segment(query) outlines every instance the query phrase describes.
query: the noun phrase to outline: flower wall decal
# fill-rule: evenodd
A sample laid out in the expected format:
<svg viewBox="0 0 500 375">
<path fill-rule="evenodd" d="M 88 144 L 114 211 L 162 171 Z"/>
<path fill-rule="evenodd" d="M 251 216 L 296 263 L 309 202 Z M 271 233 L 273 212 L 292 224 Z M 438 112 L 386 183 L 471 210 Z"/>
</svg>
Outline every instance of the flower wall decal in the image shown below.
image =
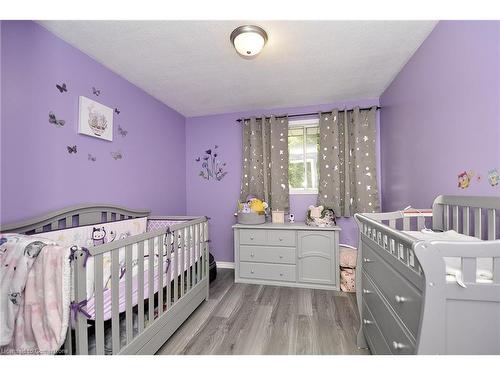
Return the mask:
<svg viewBox="0 0 500 375">
<path fill-rule="evenodd" d="M 199 176 L 207 180 L 214 179 L 219 182 L 227 173 L 227 171 L 225 171 L 226 163 L 221 161 L 219 158 L 218 145 L 215 145 L 213 149 L 212 148 L 205 150 L 204 154 L 196 158 L 195 161 L 201 163 L 201 169 L 199 173 Z"/>
</svg>

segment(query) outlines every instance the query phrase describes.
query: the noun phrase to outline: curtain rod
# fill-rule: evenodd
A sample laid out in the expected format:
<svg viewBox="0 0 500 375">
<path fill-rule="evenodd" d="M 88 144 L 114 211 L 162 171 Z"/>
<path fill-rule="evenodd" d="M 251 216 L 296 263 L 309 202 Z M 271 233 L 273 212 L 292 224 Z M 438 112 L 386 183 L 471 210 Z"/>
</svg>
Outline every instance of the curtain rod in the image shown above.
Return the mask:
<svg viewBox="0 0 500 375">
<path fill-rule="evenodd" d="M 304 113 L 287 115 L 275 116 L 277 118 L 289 117 L 287 118 L 295 117 L 302 117 L 309 116 L 318 115 L 319 111 L 318 112 L 308 113 Z M 245 120 L 249 120 L 249 118 L 241 118 L 236 120 L 236 121 L 241 123 L 241 122 Z M 373 105 L 372 107 L 360 108 L 358 109 L 363 110 L 369 110 L 373 108 Z M 380 106 L 376 106 L 376 110 L 380 110 L 381 108 Z M 324 111 L 326 112 L 321 112 L 324 113 L 332 113 L 332 111 Z M 352 111 L 355 109 L 348 109 L 345 111 Z M 266 119 L 270 118 L 269 116 L 265 116 Z"/>
</svg>

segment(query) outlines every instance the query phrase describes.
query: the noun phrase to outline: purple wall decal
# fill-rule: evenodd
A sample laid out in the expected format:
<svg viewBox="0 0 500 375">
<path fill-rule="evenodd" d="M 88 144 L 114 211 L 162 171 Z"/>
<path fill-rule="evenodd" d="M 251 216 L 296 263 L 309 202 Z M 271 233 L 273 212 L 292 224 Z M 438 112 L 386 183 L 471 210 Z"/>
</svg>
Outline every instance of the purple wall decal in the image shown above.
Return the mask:
<svg viewBox="0 0 500 375">
<path fill-rule="evenodd" d="M 210 217 L 210 234 L 212 238 L 211 247 L 217 261 L 233 261 L 233 235 L 231 227 L 235 222 L 234 214 L 239 196 L 240 188 L 242 148 L 242 127 L 235 120 L 242 117 L 257 116 L 275 114 L 307 113 L 319 110 L 326 111 L 336 108 L 351 108 L 357 105 L 362 107 L 380 104 L 378 99 L 361 100 L 303 107 L 271 109 L 188 118 L 186 120 L 186 171 L 187 215 L 206 215 Z M 209 184 L 198 176 L 199 170 L 199 164 L 196 160 L 200 151 L 211 144 L 217 144 L 224 152 L 224 159 L 227 163 L 226 169 L 228 173 L 220 183 L 214 184 Z M 291 212 L 295 214 L 296 221 L 304 221 L 306 212 L 308 206 L 316 203 L 316 195 L 291 195 L 290 200 Z M 341 242 L 357 245 L 357 227 L 352 219 L 342 219 L 337 222 L 343 229 L 341 233 Z"/>
<path fill-rule="evenodd" d="M 464 171 L 472 171 L 486 177 L 489 171 L 500 166 L 500 21 L 441 21 L 412 57 L 381 97 L 381 130 L 382 202 L 384 211 L 401 209 L 409 205 L 422 208 L 430 207 L 434 198 L 439 194 L 500 196 L 500 186 L 492 187 L 483 177 L 479 183 L 474 177 L 467 189 L 461 189 L 457 183 L 457 175 Z"/>
<path fill-rule="evenodd" d="M 1 108 L 1 223 L 21 220 L 69 205 L 83 203 L 109 203 L 151 209 L 155 214 L 184 215 L 186 210 L 185 167 L 185 118 L 86 55 L 31 21 L 1 21 Z M 112 108 L 120 108 L 120 114 L 115 116 L 122 128 L 130 131 L 127 137 L 115 135 L 113 143 L 77 134 L 78 122 L 78 95 L 90 96 Z M 50 110 L 66 122 L 64 126 L 56 127 L 47 120 Z M 54 85 L 65 82 L 68 91 L 62 94 Z M 115 161 L 110 153 L 122 150 L 123 159 Z M 78 145 L 78 152 L 68 155 L 67 145 Z M 101 92 L 98 97 L 93 95 L 92 86 Z"/>
</svg>

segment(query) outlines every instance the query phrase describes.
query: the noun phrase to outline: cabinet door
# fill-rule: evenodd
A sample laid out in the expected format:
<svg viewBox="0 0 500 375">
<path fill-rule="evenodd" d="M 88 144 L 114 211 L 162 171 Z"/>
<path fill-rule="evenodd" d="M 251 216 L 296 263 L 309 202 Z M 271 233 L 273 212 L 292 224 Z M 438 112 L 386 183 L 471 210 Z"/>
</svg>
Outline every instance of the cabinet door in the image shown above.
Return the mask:
<svg viewBox="0 0 500 375">
<path fill-rule="evenodd" d="M 335 250 L 336 244 L 334 232 L 324 231 L 298 231 L 298 282 L 334 285 L 336 284 L 337 265 L 336 262 Z"/>
</svg>

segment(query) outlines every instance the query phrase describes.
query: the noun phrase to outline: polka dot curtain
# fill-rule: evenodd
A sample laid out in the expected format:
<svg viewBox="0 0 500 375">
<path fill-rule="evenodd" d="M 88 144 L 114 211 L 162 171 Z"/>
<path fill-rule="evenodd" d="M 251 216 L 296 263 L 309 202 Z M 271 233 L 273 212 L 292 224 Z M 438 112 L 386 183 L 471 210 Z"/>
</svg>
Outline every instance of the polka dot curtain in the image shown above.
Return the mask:
<svg viewBox="0 0 500 375">
<path fill-rule="evenodd" d="M 270 118 L 257 118 L 253 117 L 243 121 L 243 164 L 240 200 L 245 201 L 248 195 L 253 195 L 268 202 L 272 210 L 277 210 L 289 211 L 288 158 L 288 118 L 271 116 Z"/>
<path fill-rule="evenodd" d="M 376 107 L 366 110 L 361 110 L 357 107 L 350 111 L 344 111 L 334 110 L 330 113 L 319 113 L 320 139 L 320 146 L 318 158 L 319 170 L 318 204 L 333 208 L 337 216 L 349 217 L 358 212 L 376 212 L 380 211 L 376 169 Z"/>
</svg>

